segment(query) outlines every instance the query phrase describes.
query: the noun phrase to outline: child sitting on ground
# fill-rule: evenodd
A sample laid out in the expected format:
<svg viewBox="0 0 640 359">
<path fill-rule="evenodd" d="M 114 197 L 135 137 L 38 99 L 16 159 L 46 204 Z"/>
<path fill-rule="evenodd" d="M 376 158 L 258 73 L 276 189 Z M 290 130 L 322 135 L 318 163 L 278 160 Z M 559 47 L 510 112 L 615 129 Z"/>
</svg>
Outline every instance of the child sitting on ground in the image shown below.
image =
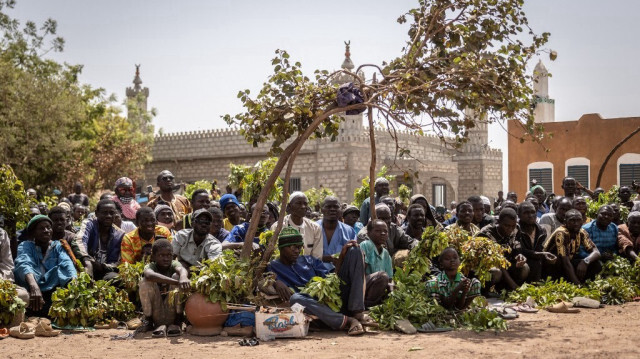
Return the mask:
<svg viewBox="0 0 640 359">
<path fill-rule="evenodd" d="M 457 252 L 453 247 L 448 247 L 442 251 L 439 257 L 440 268 L 443 270 L 437 276 L 427 282 L 427 291 L 430 296 L 435 297 L 444 308 L 451 310 L 459 310 L 466 309 L 475 297 L 480 296 L 481 284 L 477 279 L 470 279 L 464 276 L 458 270 L 461 262 Z"/>
<path fill-rule="evenodd" d="M 152 246 L 151 253 L 151 262 L 144 268 L 143 277 L 139 284 L 139 294 L 145 318 L 148 323 L 147 328 L 151 329 L 157 326 L 153 333 L 153 337 L 176 336 L 181 334 L 181 325 L 183 321 L 182 308 L 177 299 L 175 305 L 169 305 L 169 299 L 168 292 L 176 288 L 189 291 L 190 287 L 187 270 L 183 268 L 179 261 L 173 259 L 173 252 L 171 244 L 167 239 L 156 239 Z"/>
</svg>

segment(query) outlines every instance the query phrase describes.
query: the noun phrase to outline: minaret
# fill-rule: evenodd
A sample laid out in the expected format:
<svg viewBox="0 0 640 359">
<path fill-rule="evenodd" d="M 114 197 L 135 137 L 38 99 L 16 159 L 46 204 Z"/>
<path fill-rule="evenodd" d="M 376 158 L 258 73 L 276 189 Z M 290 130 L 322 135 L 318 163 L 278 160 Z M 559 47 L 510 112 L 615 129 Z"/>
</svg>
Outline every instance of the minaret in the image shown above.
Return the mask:
<svg viewBox="0 0 640 359">
<path fill-rule="evenodd" d="M 340 126 L 340 135 L 361 134 L 363 130 L 363 113 L 355 115 L 340 114 L 344 118 L 344 122 Z M 345 42 L 345 58 L 341 66 L 342 69 L 350 72 L 354 71 L 355 67 L 350 57 L 350 40 Z M 340 73 L 335 76 L 332 80 L 333 84 L 341 85 L 345 83 L 352 82 L 358 86 L 358 80 L 351 75 Z M 357 75 L 364 82 L 364 74 L 361 70 Z"/>
<path fill-rule="evenodd" d="M 484 149 L 488 148 L 488 125 L 486 121 L 486 116 L 477 116 L 474 110 L 467 108 L 464 111 L 465 118 L 471 118 L 475 124 L 475 127 L 468 129 L 468 142 L 464 144 L 462 150 L 465 152 L 479 152 Z"/>
<path fill-rule="evenodd" d="M 133 88 L 129 87 L 126 90 L 126 96 L 129 101 L 134 101 L 143 113 L 147 111 L 147 102 L 149 95 L 149 90 L 147 87 L 141 88 L 142 81 L 140 77 L 140 70 L 139 72 L 140 65 L 135 65 L 136 69 L 135 76 L 133 82 L 134 86 Z"/>
<path fill-rule="evenodd" d="M 540 60 L 534 69 L 533 77 L 534 79 L 534 95 L 535 107 L 534 114 L 535 122 L 542 123 L 551 122 L 555 122 L 555 100 L 550 98 L 549 99 L 548 86 L 548 81 L 549 75 L 547 70 L 541 60 Z"/>
</svg>

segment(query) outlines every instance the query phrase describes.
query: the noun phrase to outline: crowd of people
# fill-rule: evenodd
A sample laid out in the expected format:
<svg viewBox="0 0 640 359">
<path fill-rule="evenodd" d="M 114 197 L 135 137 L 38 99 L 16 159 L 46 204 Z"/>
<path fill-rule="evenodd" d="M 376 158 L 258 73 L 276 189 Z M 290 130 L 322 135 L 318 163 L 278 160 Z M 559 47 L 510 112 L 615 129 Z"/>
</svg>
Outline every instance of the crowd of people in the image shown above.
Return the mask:
<svg viewBox="0 0 640 359">
<path fill-rule="evenodd" d="M 319 213 L 314 213 L 305 194 L 296 191 L 289 196 L 285 214 L 279 212 L 277 203 L 269 203 L 262 208 L 251 248 L 256 251 L 263 250 L 258 234 L 276 228 L 279 217 L 284 214 L 283 227 L 278 237 L 279 257 L 269 263 L 267 270 L 275 274 L 275 284 L 259 288 L 274 297 L 274 305 L 300 304 L 326 326 L 334 330 L 346 330 L 350 336 L 364 333 L 364 326 L 376 324 L 365 314 L 367 309 L 381 303 L 393 289 L 394 268 L 401 267 L 428 227 L 446 231 L 461 229 L 474 236 L 487 238 L 511 250 L 504 252 L 510 267 L 491 269 L 491 280 L 483 286 L 472 275 L 467 278 L 459 272 L 460 256 L 454 248 L 448 248 L 432 261 L 431 278 L 425 281 L 425 290 L 447 309 L 463 310 L 476 295 L 491 295 L 490 288 L 512 290 L 524 283 L 532 283 L 548 277 L 561 278 L 578 285 L 596 276 L 603 264 L 617 254 L 635 261 L 640 250 L 640 202 L 632 201 L 632 189 L 625 186 L 618 188 L 619 204 L 631 210 L 625 223 L 620 222 L 620 209 L 616 203 L 601 205 L 595 218 L 588 218 L 585 195 L 597 197 L 603 190 L 599 188 L 593 191 L 583 187 L 573 178 L 567 177 L 562 182 L 563 196 L 549 194 L 535 182 L 519 203 L 517 193 L 499 193 L 493 204 L 485 196 L 472 196 L 458 203 L 452 202 L 449 210 L 432 207 L 424 195 L 415 194 L 407 207 L 389 195 L 389 181 L 384 178 L 375 180 L 374 204 L 367 197 L 360 208 L 343 203 L 333 195 L 323 199 Z M 117 279 L 119 263 L 136 263 L 150 257 L 139 286 L 140 308 L 148 329 L 155 333 L 179 335 L 185 320 L 181 305 L 168 302 L 166 292 L 175 288 L 190 290 L 189 270 L 205 259 L 216 259 L 225 250 L 242 249 L 256 203 L 242 204 L 232 192 L 217 197 L 204 189 L 195 190 L 189 199 L 174 192 L 176 178 L 166 169 L 157 176 L 158 193 L 142 206 L 136 201 L 134 182 L 126 176 L 117 180 L 113 190 L 102 194 L 93 211 L 89 211 L 89 199 L 78 182 L 72 193 L 50 209 L 42 203 L 32 208 L 30 221 L 11 238 L 0 228 L 0 279 L 12 281 L 18 286 L 17 296 L 27 304 L 27 316 L 46 317 L 56 288 L 64 287 L 83 270 L 94 280 Z M 316 276 L 324 276 L 335 272 L 341 280 L 340 294 L 343 306 L 338 313 L 299 290 Z M 12 326 L 18 326 L 25 319 L 23 313 L 15 316 Z M 38 195 L 31 188 L 26 194 L 34 199 Z M 372 205 L 375 219 L 370 219 Z"/>
</svg>

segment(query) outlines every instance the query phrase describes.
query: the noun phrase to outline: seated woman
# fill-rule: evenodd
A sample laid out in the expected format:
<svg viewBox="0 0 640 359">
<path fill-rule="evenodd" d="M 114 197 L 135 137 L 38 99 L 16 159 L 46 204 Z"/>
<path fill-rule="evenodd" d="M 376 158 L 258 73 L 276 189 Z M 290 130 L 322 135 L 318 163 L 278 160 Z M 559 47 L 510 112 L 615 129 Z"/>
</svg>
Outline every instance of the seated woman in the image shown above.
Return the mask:
<svg viewBox="0 0 640 359">
<path fill-rule="evenodd" d="M 476 278 L 470 279 L 461 274 L 458 270 L 461 263 L 458 253 L 452 246 L 443 250 L 439 257 L 441 272 L 434 278 L 428 281 L 426 285 L 428 294 L 437 299 L 440 304 L 445 308 L 451 310 L 459 310 L 466 309 L 475 297 L 479 296 L 481 292 L 481 284 Z"/>
<path fill-rule="evenodd" d="M 52 222 L 47 216 L 37 215 L 30 220 L 25 231 L 29 240 L 23 241 L 18 247 L 14 271 L 15 279 L 17 284 L 26 288 L 29 292 L 29 299 L 28 308 L 33 316 L 46 316 L 51 303 L 51 294 L 56 288 L 65 286 L 69 281 L 78 275 L 71 259 L 59 241 L 52 241 Z"/>
</svg>

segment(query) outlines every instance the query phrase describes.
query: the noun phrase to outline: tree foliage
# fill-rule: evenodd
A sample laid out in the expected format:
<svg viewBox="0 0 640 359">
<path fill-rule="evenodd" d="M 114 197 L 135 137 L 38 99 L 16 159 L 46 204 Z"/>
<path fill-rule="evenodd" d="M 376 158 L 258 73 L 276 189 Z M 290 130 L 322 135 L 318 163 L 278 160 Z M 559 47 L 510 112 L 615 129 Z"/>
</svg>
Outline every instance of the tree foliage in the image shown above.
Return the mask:
<svg viewBox="0 0 640 359">
<path fill-rule="evenodd" d="M 325 198 L 329 196 L 335 196 L 335 193 L 331 189 L 321 186 L 320 189 L 313 187 L 304 192 L 308 199 L 309 206 L 315 211 L 319 211 Z"/>
<path fill-rule="evenodd" d="M 272 157 L 265 160 L 259 161 L 252 167 L 244 165 L 240 165 L 230 164 L 229 185 L 242 193 L 242 201 L 248 203 L 254 202 L 259 195 L 265 185 L 270 174 L 272 173 L 278 158 Z M 279 177 L 275 184 L 268 189 L 268 194 L 267 199 L 270 201 L 280 201 L 282 197 L 282 189 L 283 181 Z"/>
<path fill-rule="evenodd" d="M 522 8 L 524 0 L 419 0 L 417 6 L 398 18 L 399 23 L 409 23 L 408 38 L 400 55 L 387 62 L 362 65 L 353 72 L 343 69 L 338 72 L 354 79 L 354 86 L 362 93 L 363 103 L 339 106 L 337 102 L 336 85 L 332 80 L 335 75 L 323 70 L 315 70 L 315 81 L 304 75 L 299 62 L 292 62 L 287 51 L 277 50 L 272 63 L 274 70 L 256 96 L 252 97 L 248 89 L 237 94 L 244 106 L 244 112 L 223 117 L 228 124 L 238 126 L 248 142 L 255 146 L 270 140 L 272 153 L 281 155 L 274 172 L 266 184 L 267 188 L 271 186 L 288 161 L 287 176 L 291 171 L 291 164 L 304 142 L 312 136 L 333 138 L 337 135 L 340 118 L 336 115 L 347 110 L 368 110 L 369 126 L 373 126 L 373 111 L 377 111 L 380 120 L 394 135 L 396 128 L 403 127 L 421 135 L 430 132 L 440 137 L 443 142 L 458 146 L 467 141 L 469 131 L 480 123 L 515 118 L 525 129 L 525 136 L 540 137 L 540 129 L 533 123 L 533 77 L 527 73 L 527 63 L 541 52 L 549 37 L 549 32 L 538 35 L 531 30 Z M 362 68 L 373 69 L 380 77 L 379 81 L 365 82 L 357 75 Z M 248 230 L 243 256 L 249 256 L 251 239 L 258 225 L 252 222 Z M 371 168 L 375 168 L 375 140 L 371 130 L 372 162 Z M 267 195 L 265 189 L 257 204 L 263 205 Z M 397 150 L 406 154 L 407 150 L 398 146 Z M 258 218 L 256 209 L 253 218 Z M 368 186 L 373 187 L 371 178 Z"/>
<path fill-rule="evenodd" d="M 122 116 L 113 96 L 107 98 L 103 89 L 95 89 L 79 82 L 78 77 L 82 69 L 81 65 L 61 64 L 46 57 L 46 53 L 63 51 L 64 41 L 61 37 L 55 37 L 58 23 L 50 18 L 39 27 L 29 20 L 22 26 L 16 19 L 12 19 L 5 11 L 15 7 L 15 0 L 0 0 L 0 84 L 0 127 L 4 130 L 0 134 L 0 158 L 15 169 L 18 176 L 29 186 L 51 189 L 55 187 L 70 190 L 75 181 L 82 180 L 86 191 L 91 192 L 99 188 L 111 187 L 117 177 L 127 175 L 134 178 L 141 174 L 144 164 L 150 160 L 150 150 L 153 139 L 153 128 L 151 124 L 151 114 L 140 112 L 135 100 L 128 104 L 129 118 Z"/>
</svg>

